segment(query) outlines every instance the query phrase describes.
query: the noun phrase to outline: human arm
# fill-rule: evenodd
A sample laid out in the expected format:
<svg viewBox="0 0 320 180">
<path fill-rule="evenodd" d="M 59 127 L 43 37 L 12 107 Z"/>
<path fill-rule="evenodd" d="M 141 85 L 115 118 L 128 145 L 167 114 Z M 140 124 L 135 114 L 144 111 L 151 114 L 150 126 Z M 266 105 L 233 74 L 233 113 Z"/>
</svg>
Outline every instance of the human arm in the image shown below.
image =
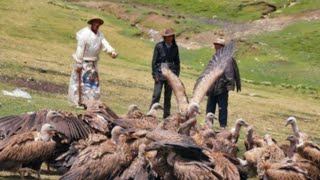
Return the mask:
<svg viewBox="0 0 320 180">
<path fill-rule="evenodd" d="M 101 40 L 103 48 L 102 50 L 108 53 L 112 58 L 116 58 L 118 55 L 115 50 L 106 39 L 105 39 L 103 34 L 101 32 L 102 38 L 102 42 Z"/>
<path fill-rule="evenodd" d="M 157 82 L 159 81 L 159 76 L 158 72 L 159 74 L 158 70 L 159 70 L 158 64 L 159 50 L 157 44 L 154 49 L 152 61 L 152 75 L 153 79 Z"/>
</svg>

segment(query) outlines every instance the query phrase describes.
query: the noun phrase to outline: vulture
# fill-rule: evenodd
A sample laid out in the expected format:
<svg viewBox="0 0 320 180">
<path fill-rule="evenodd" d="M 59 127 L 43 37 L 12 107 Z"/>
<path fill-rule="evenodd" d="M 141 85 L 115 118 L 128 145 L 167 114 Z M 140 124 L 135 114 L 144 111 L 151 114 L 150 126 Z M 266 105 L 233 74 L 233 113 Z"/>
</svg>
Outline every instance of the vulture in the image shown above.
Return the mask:
<svg viewBox="0 0 320 180">
<path fill-rule="evenodd" d="M 216 134 L 216 139 L 226 139 L 232 142 L 233 143 L 237 143 L 238 139 L 240 135 L 240 130 L 242 126 L 248 127 L 247 126 L 249 125 L 244 121 L 246 120 L 241 119 L 237 119 L 235 125 L 235 127 L 230 130 L 225 129 L 220 132 Z"/>
<path fill-rule="evenodd" d="M 131 150 L 129 146 L 126 142 L 128 136 L 128 132 L 124 129 L 118 126 L 117 126 L 112 129 L 112 139 L 105 141 L 98 145 L 94 146 L 89 146 L 80 152 L 71 167 L 69 171 L 60 178 L 62 180 L 67 180 L 71 179 L 75 180 L 86 179 L 113 179 L 119 176 L 124 169 L 129 166 L 133 158 Z"/>
<path fill-rule="evenodd" d="M 298 145 L 297 146 L 297 153 L 304 158 L 311 161 L 312 162 L 320 169 L 320 147 L 316 144 L 312 142 L 309 141 L 305 142 L 302 140 L 298 140 L 300 141 Z"/>
<path fill-rule="evenodd" d="M 217 173 L 221 174 L 224 180 L 240 180 L 240 176 L 239 172 L 237 168 L 229 159 L 234 159 L 234 158 L 235 157 L 231 157 L 227 154 L 219 152 L 215 152 L 211 151 L 213 152 L 207 152 L 206 154 L 215 162 L 215 166 L 214 169 Z M 235 160 L 232 160 L 233 162 L 238 160 L 235 159 Z"/>
<path fill-rule="evenodd" d="M 126 114 L 125 118 L 139 119 L 143 117 L 144 115 L 144 114 L 136 104 L 133 104 L 129 105 L 127 114 Z"/>
<path fill-rule="evenodd" d="M 85 122 L 81 121 L 77 117 L 70 113 L 54 111 L 50 110 L 42 110 L 37 112 L 29 114 L 25 114 L 20 116 L 9 116 L 0 118 L 0 129 L 1 135 L 5 139 L 10 137 L 15 134 L 19 134 L 35 130 L 40 131 L 42 125 L 48 123 L 53 125 L 56 129 L 56 135 L 53 140 L 59 139 L 64 143 L 69 143 L 79 139 L 86 138 L 92 131 Z"/>
<path fill-rule="evenodd" d="M 271 135 L 266 134 L 264 138 L 266 142 L 267 145 L 264 147 L 260 155 L 261 156 L 258 156 L 257 166 L 257 170 L 259 177 L 263 177 L 263 174 L 265 170 L 265 165 L 268 164 L 276 163 L 284 159 L 285 158 L 285 154 L 284 153 L 281 149 L 274 141 L 271 136 Z"/>
<path fill-rule="evenodd" d="M 102 143 L 108 140 L 107 136 L 106 136 L 102 134 L 89 134 L 88 138 L 79 140 L 80 141 L 73 142 L 70 146 L 68 151 L 59 156 L 56 160 L 57 162 L 61 164 L 61 166 L 58 170 L 59 172 L 64 173 L 69 170 L 72 165 L 77 158 L 80 152 L 89 147 L 91 148 L 95 146 L 99 146 Z"/>
<path fill-rule="evenodd" d="M 299 131 L 296 118 L 294 117 L 289 117 L 286 122 L 285 126 L 291 125 L 292 127 L 293 132 L 296 137 L 304 141 L 312 140 L 310 139 L 312 138 L 308 135 Z"/>
<path fill-rule="evenodd" d="M 150 165 L 145 156 L 145 150 L 146 144 L 142 143 L 139 147 L 139 151 L 138 155 L 132 162 L 129 167 L 125 170 L 124 171 L 119 178 L 121 180 L 130 180 L 128 179 L 137 180 L 150 180 L 155 179 L 157 178 L 157 174 L 153 171 Z"/>
<path fill-rule="evenodd" d="M 60 167 L 60 165 L 56 163 L 55 159 L 60 155 L 65 152 L 69 149 L 69 145 L 74 141 L 88 137 L 88 134 L 93 132 L 96 130 L 90 127 L 90 125 L 76 116 L 71 113 L 58 111 L 46 110 L 41 110 L 30 114 L 26 114 L 18 116 L 9 116 L 0 118 L 0 132 L 5 139 L 9 138 L 16 134 L 20 134 L 33 131 L 34 130 L 40 131 L 42 125 L 47 123 L 52 125 L 56 128 L 56 132 L 52 139 L 56 142 L 55 151 L 50 158 L 47 159 L 48 169 L 49 171 L 49 167 Z M 42 162 L 33 162 L 30 164 L 25 165 L 34 169 L 39 169 Z"/>
<path fill-rule="evenodd" d="M 256 147 L 262 147 L 266 145 L 265 141 L 256 133 L 254 132 L 253 127 L 254 126 L 249 126 L 247 129 L 246 138 L 244 142 L 245 146 L 245 147 L 247 151 L 252 149 Z"/>
<path fill-rule="evenodd" d="M 115 118 L 116 119 L 120 117 L 114 112 L 105 104 L 99 100 L 91 100 L 87 102 L 86 107 L 86 113 L 93 114 L 91 113 L 98 114 L 104 118 L 105 119 L 112 122 Z"/>
<path fill-rule="evenodd" d="M 0 142 L 0 170 L 13 171 L 18 171 L 23 180 L 24 172 L 32 173 L 36 173 L 40 180 L 40 166 L 38 171 L 28 168 L 23 168 L 23 164 L 36 161 L 44 161 L 50 157 L 54 153 L 56 145 L 52 138 L 56 129 L 53 125 L 49 124 L 43 124 L 40 131 L 36 131 L 21 133 L 22 134 L 13 135 Z"/>
<path fill-rule="evenodd" d="M 151 143 L 147 144 L 146 149 L 145 147 L 146 152 L 150 152 L 156 151 L 156 156 L 147 159 L 151 162 L 153 170 L 157 173 L 160 178 L 165 179 L 222 179 L 221 175 L 215 172 L 213 168 L 213 163 L 208 156 L 204 153 L 202 148 L 197 145 L 193 139 L 189 136 L 182 134 L 180 134 L 174 131 L 164 129 L 165 121 L 162 121 L 156 129 L 148 133 L 146 137 Z"/>
<path fill-rule="evenodd" d="M 163 110 L 163 108 L 160 103 L 157 102 L 153 104 L 148 112 L 145 114 L 139 109 L 137 105 L 133 104 L 132 104 L 128 107 L 128 111 L 126 116 L 123 118 L 134 119 L 140 119 L 147 116 L 152 117 L 157 117 L 157 111 L 159 110 Z"/>
<path fill-rule="evenodd" d="M 114 120 L 113 123 L 115 125 L 120 126 L 126 129 L 130 129 L 135 131 L 144 130 L 152 130 L 156 128 L 160 121 L 159 120 L 156 116 L 156 114 L 157 110 L 162 109 L 163 109 L 161 105 L 158 103 L 154 103 L 151 108 L 147 114 L 143 115 L 139 118 L 119 118 Z"/>
<path fill-rule="evenodd" d="M 217 52 L 214 58 L 210 60 L 206 68 L 199 77 L 196 82 L 193 89 L 193 94 L 191 100 L 189 101 L 186 94 L 185 88 L 181 80 L 170 70 L 166 64 L 162 64 L 161 69 L 162 74 L 166 78 L 174 93 L 177 101 L 179 112 L 187 121 L 191 117 L 196 115 L 196 114 L 200 109 L 200 103 L 206 94 L 210 87 L 223 73 L 228 64 L 232 63 L 232 58 L 231 58 L 234 54 L 234 48 L 235 44 L 233 40 L 229 44 L 224 47 L 221 51 Z"/>
<path fill-rule="evenodd" d="M 287 161 L 295 164 L 300 168 L 306 170 L 311 179 L 320 179 L 320 169 L 316 167 L 316 164 L 311 161 L 304 158 L 297 153 L 296 152 L 296 146 L 298 142 L 298 139 L 293 135 L 291 135 L 287 137 L 287 139 L 290 143 L 287 154 L 288 155 L 288 159 Z"/>
<path fill-rule="evenodd" d="M 211 180 L 219 179 L 223 179 L 221 175 L 214 170 L 208 158 L 202 151 L 199 147 L 193 145 L 186 142 L 183 143 L 178 141 L 177 142 L 168 140 L 156 141 L 151 143 L 146 146 L 146 151 L 152 151 L 156 150 L 157 152 L 155 159 L 151 160 L 153 168 L 159 176 L 163 179 L 178 179 L 185 180 L 192 179 L 196 180 L 213 179 Z"/>
<path fill-rule="evenodd" d="M 262 178 L 260 179 L 269 180 L 312 180 L 310 176 L 308 175 L 307 171 L 302 169 L 293 163 L 285 163 L 281 162 L 277 163 L 272 163 L 268 162 L 263 165 L 264 173 Z"/>
</svg>

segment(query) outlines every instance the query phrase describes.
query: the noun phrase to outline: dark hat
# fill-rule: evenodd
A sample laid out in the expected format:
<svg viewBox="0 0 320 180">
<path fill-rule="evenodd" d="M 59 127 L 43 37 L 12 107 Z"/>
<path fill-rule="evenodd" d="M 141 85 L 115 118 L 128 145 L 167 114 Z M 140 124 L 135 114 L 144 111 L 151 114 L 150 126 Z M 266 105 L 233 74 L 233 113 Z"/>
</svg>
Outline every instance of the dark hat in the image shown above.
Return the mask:
<svg viewBox="0 0 320 180">
<path fill-rule="evenodd" d="M 101 26 L 104 22 L 101 18 L 97 17 L 93 17 L 95 18 L 91 18 L 90 21 L 89 19 L 87 23 L 90 24 L 92 24 L 94 22 L 98 22 Z"/>
<path fill-rule="evenodd" d="M 171 28 L 167 28 L 169 29 L 166 29 L 163 31 L 161 35 L 164 37 L 175 35 L 175 33 L 173 29 Z"/>
</svg>

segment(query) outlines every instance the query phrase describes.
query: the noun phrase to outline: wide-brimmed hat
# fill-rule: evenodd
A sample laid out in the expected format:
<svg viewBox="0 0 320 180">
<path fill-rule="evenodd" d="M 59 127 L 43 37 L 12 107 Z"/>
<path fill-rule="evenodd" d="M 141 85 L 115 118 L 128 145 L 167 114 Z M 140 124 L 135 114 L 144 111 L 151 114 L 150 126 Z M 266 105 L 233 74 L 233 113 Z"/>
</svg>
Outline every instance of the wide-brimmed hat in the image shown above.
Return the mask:
<svg viewBox="0 0 320 180">
<path fill-rule="evenodd" d="M 221 38 L 216 38 L 218 39 L 214 40 L 213 44 L 218 44 L 225 45 L 225 39 L 220 37 Z"/>
<path fill-rule="evenodd" d="M 160 34 L 164 37 L 175 35 L 175 33 L 173 29 L 172 28 L 168 28 L 164 30 L 164 31 Z"/>
<path fill-rule="evenodd" d="M 92 22 L 98 22 L 101 26 L 104 22 L 101 18 L 97 17 L 92 17 L 94 18 L 89 19 L 87 23 L 90 24 L 94 23 Z"/>
</svg>

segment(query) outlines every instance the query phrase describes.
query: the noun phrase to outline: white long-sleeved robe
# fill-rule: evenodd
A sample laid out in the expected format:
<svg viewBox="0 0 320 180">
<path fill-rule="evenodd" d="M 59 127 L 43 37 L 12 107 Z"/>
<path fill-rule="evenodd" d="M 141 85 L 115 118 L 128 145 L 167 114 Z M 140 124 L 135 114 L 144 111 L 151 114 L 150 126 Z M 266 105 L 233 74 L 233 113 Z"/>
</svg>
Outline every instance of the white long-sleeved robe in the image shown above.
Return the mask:
<svg viewBox="0 0 320 180">
<path fill-rule="evenodd" d="M 116 51 L 113 48 L 105 38 L 102 32 L 98 31 L 97 34 L 93 33 L 89 26 L 82 29 L 76 33 L 77 43 L 77 47 L 76 51 L 72 56 L 76 63 L 72 71 L 69 85 L 68 98 L 71 103 L 77 105 L 79 101 L 79 90 L 78 92 L 79 86 L 79 74 L 75 71 L 77 67 L 82 67 L 81 78 L 80 85 L 82 89 L 82 103 L 84 103 L 88 100 L 93 99 L 100 99 L 100 87 L 98 69 L 99 54 L 101 50 L 106 51 L 104 52 L 111 53 Z"/>
</svg>

